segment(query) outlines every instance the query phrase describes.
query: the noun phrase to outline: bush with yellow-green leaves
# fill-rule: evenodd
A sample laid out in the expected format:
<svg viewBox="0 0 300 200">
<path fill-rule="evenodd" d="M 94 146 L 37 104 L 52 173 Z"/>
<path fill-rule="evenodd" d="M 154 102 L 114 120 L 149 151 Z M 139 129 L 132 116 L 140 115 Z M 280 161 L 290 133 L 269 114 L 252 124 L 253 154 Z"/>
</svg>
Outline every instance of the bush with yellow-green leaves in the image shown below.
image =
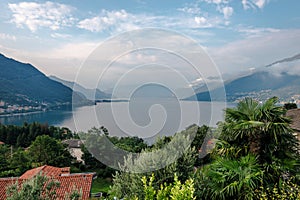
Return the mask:
<svg viewBox="0 0 300 200">
<path fill-rule="evenodd" d="M 153 173 L 152 175 L 149 179 L 144 176 L 142 179 L 144 190 L 145 195 L 144 200 L 195 200 L 196 198 L 194 195 L 195 190 L 194 185 L 193 179 L 189 179 L 184 182 L 186 183 L 181 183 L 180 179 L 178 181 L 178 177 L 175 173 L 174 179 L 174 183 L 170 184 L 161 184 L 159 189 L 155 189 L 153 186 L 153 182 L 155 178 Z M 138 200 L 137 196 L 134 200 Z"/>
<path fill-rule="evenodd" d="M 288 181 L 284 181 L 279 185 L 276 184 L 274 187 L 267 187 L 261 186 L 259 190 L 257 191 L 259 195 L 260 196 L 258 196 L 260 200 L 299 200 L 300 198 L 300 186 L 294 183 L 290 180 L 286 180 Z"/>
</svg>

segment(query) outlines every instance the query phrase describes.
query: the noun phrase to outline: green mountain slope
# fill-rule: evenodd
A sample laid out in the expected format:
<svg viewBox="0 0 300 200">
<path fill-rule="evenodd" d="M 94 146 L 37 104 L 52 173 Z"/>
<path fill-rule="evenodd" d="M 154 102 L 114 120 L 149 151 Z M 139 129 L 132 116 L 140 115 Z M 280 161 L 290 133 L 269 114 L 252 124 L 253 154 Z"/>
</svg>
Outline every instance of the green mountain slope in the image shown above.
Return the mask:
<svg viewBox="0 0 300 200">
<path fill-rule="evenodd" d="M 58 82 L 54 81 L 50 79 L 34 67 L 32 65 L 19 62 L 13 59 L 8 58 L 1 54 L 0 55 L 0 101 L 4 101 L 5 103 L 10 105 L 31 106 L 36 106 L 43 105 L 47 107 L 63 105 L 70 105 L 72 102 L 72 97 L 73 91 L 69 88 Z M 81 96 L 77 94 L 74 94 L 74 104 L 85 104 L 89 102 Z"/>
</svg>

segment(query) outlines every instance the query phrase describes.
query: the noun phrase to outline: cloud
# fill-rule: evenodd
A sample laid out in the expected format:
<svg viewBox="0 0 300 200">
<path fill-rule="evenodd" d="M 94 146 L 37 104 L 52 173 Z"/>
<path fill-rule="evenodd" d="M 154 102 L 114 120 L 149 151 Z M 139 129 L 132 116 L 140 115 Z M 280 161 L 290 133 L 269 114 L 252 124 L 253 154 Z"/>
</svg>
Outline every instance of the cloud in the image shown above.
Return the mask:
<svg viewBox="0 0 300 200">
<path fill-rule="evenodd" d="M 208 27 L 206 28 L 211 27 L 212 27 L 212 26 L 205 17 L 195 17 L 194 19 L 195 21 L 198 26 L 199 27 L 203 27 L 201 28 Z"/>
<path fill-rule="evenodd" d="M 224 20 L 219 17 L 205 17 L 201 15 L 199 16 L 194 14 L 190 15 L 182 16 L 174 15 L 176 16 L 165 16 L 146 14 L 134 14 L 130 13 L 125 10 L 116 10 L 110 11 L 106 10 L 102 10 L 100 15 L 89 18 L 83 19 L 78 23 L 77 27 L 83 29 L 93 32 L 107 32 L 111 34 L 119 33 L 121 32 L 135 30 L 139 28 L 159 27 L 164 28 L 173 28 L 184 32 L 184 31 L 193 29 L 198 28 L 208 28 L 220 26 L 225 24 Z M 191 10 L 187 12 L 195 12 Z"/>
<path fill-rule="evenodd" d="M 265 7 L 264 6 L 270 1 L 268 0 L 242 0 L 242 4 L 244 9 L 246 10 L 251 8 L 253 9 L 257 8 L 261 9 Z"/>
<path fill-rule="evenodd" d="M 198 88 L 199 85 L 203 85 L 205 82 L 205 80 L 204 79 L 200 77 L 201 78 L 198 78 L 190 82 L 191 83 L 187 86 L 189 87 L 193 87 L 197 86 Z"/>
<path fill-rule="evenodd" d="M 224 25 L 226 26 L 230 24 L 229 18 L 231 17 L 234 11 L 233 7 L 229 6 L 229 1 L 227 0 L 201 0 L 194 3 L 186 4 L 185 7 L 177 9 L 178 10 L 186 13 L 190 15 L 194 15 L 194 20 L 198 26 L 206 28 L 209 27 L 215 27 L 220 25 Z M 206 11 L 200 9 L 200 6 L 203 6 L 203 2 L 214 8 L 215 8 L 216 12 L 204 12 Z"/>
<path fill-rule="evenodd" d="M 100 32 L 114 28 L 118 29 L 122 31 L 131 30 L 132 30 L 138 27 L 133 23 L 136 21 L 136 17 L 122 9 L 123 10 L 115 11 L 102 10 L 100 16 L 89 18 L 82 20 L 78 23 L 77 27 L 88 30 L 92 32 Z"/>
<path fill-rule="evenodd" d="M 237 28 L 237 31 L 241 33 L 245 34 L 246 37 L 249 38 L 259 37 L 267 33 L 273 33 L 281 31 L 279 30 L 281 29 L 269 28 L 262 28 L 246 27 L 239 27 L 241 28 Z"/>
<path fill-rule="evenodd" d="M 13 35 L 8 34 L 4 33 L 0 33 L 0 39 L 3 40 L 9 40 L 16 41 L 16 37 Z"/>
<path fill-rule="evenodd" d="M 267 4 L 267 0 L 253 0 L 254 4 L 259 8 L 261 9 Z"/>
<path fill-rule="evenodd" d="M 66 5 L 47 1 L 47 2 L 43 3 L 29 2 L 22 2 L 14 4 L 8 4 L 8 6 L 12 13 L 13 13 L 11 21 L 17 25 L 17 27 L 22 27 L 26 26 L 30 31 L 34 32 L 38 29 L 42 27 L 47 27 L 53 30 L 57 30 L 65 26 L 69 26 L 74 22 L 75 18 L 72 17 L 71 13 L 73 9 L 71 6 Z"/>
<path fill-rule="evenodd" d="M 271 66 L 272 67 L 264 68 L 264 70 L 269 72 L 275 75 L 279 76 L 283 73 L 286 73 L 290 75 L 300 75 L 300 59 L 289 62 L 278 63 Z"/>
<path fill-rule="evenodd" d="M 62 45 L 61 46 L 54 49 L 48 50 L 46 53 L 47 57 L 54 58 L 59 58 L 64 59 L 62 58 L 71 59 L 79 59 L 83 60 L 87 58 L 90 53 L 99 45 L 100 41 L 96 42 L 97 41 L 93 42 L 86 42 L 70 43 Z M 45 52 L 42 53 L 45 54 Z"/>
<path fill-rule="evenodd" d="M 179 8 L 176 10 L 180 11 L 190 14 L 198 14 L 202 11 L 201 10 L 198 6 L 193 7 L 189 7 L 185 6 L 187 7 Z"/>
<path fill-rule="evenodd" d="M 262 33 L 256 37 L 250 37 L 227 44 L 221 47 L 209 48 L 208 51 L 215 62 L 220 69 L 220 71 L 228 73 L 237 72 L 237 70 L 247 70 L 252 67 L 259 68 L 267 65 L 281 58 L 289 57 L 299 53 L 300 40 L 299 39 L 300 29 L 295 29 L 293 30 L 284 30 L 269 32 Z"/>
<path fill-rule="evenodd" d="M 222 7 L 222 11 L 225 19 L 227 19 L 232 15 L 234 11 L 232 7 L 227 6 L 223 8 Z"/>
<path fill-rule="evenodd" d="M 217 4 L 227 4 L 228 2 L 228 0 L 202 0 L 207 3 L 208 3 L 212 4 L 210 3 Z"/>
<path fill-rule="evenodd" d="M 50 36 L 53 38 L 60 38 L 65 39 L 73 37 L 69 34 L 54 33 L 53 32 Z"/>
<path fill-rule="evenodd" d="M 187 4 L 183 7 L 182 8 L 178 8 L 177 10 L 188 14 L 200 14 L 201 10 L 200 5 L 199 6 L 198 2 L 194 3 Z"/>
</svg>

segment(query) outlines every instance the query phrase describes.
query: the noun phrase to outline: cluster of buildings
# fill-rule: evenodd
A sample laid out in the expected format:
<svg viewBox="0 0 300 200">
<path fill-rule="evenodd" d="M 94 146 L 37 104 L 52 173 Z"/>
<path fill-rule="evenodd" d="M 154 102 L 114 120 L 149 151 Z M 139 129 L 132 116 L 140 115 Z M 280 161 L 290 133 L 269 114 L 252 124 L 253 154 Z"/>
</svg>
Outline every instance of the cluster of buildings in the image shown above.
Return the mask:
<svg viewBox="0 0 300 200">
<path fill-rule="evenodd" d="M 293 95 L 291 98 L 291 102 L 293 103 L 297 103 L 295 104 L 300 105 L 300 94 L 296 94 L 298 95 Z"/>
<path fill-rule="evenodd" d="M 23 113 L 38 111 L 42 111 L 43 110 L 42 106 L 33 106 L 25 105 L 27 106 L 17 105 L 11 105 L 3 101 L 0 101 L 0 115 L 2 114 L 6 114 Z"/>
<path fill-rule="evenodd" d="M 272 95 L 271 90 L 263 90 L 259 92 L 241 93 L 236 94 L 232 100 L 234 100 L 235 103 L 237 103 L 244 99 L 246 97 L 248 97 L 256 100 L 260 102 L 263 102 L 275 95 Z M 300 105 L 300 94 L 296 94 L 289 97 L 278 99 L 281 101 L 279 102 L 282 106 L 283 105 L 286 103 L 295 103 L 298 105 Z"/>
</svg>

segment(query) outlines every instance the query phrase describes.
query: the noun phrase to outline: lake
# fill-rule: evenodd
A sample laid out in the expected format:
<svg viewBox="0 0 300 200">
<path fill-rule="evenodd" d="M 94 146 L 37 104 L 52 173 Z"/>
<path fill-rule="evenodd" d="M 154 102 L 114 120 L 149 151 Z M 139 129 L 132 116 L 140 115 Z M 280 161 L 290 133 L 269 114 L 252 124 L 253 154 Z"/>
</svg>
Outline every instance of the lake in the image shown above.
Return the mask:
<svg viewBox="0 0 300 200">
<path fill-rule="evenodd" d="M 215 126 L 218 121 L 223 121 L 224 109 L 226 107 L 225 103 L 215 102 L 178 101 L 162 99 L 159 100 L 155 99 L 148 100 L 138 100 L 127 102 L 99 103 L 96 105 L 76 108 L 72 110 L 58 111 L 53 111 L 30 114 L 14 116 L 5 116 L 0 117 L 0 122 L 3 124 L 9 124 L 22 125 L 25 121 L 29 123 L 34 122 L 47 123 L 50 125 L 66 127 L 76 132 L 81 131 L 85 132 L 91 128 L 103 126 L 108 129 L 110 135 L 119 136 L 137 136 L 146 139 L 146 138 L 150 139 L 160 135 L 172 135 L 176 132 L 180 131 L 193 124 Z"/>
</svg>

